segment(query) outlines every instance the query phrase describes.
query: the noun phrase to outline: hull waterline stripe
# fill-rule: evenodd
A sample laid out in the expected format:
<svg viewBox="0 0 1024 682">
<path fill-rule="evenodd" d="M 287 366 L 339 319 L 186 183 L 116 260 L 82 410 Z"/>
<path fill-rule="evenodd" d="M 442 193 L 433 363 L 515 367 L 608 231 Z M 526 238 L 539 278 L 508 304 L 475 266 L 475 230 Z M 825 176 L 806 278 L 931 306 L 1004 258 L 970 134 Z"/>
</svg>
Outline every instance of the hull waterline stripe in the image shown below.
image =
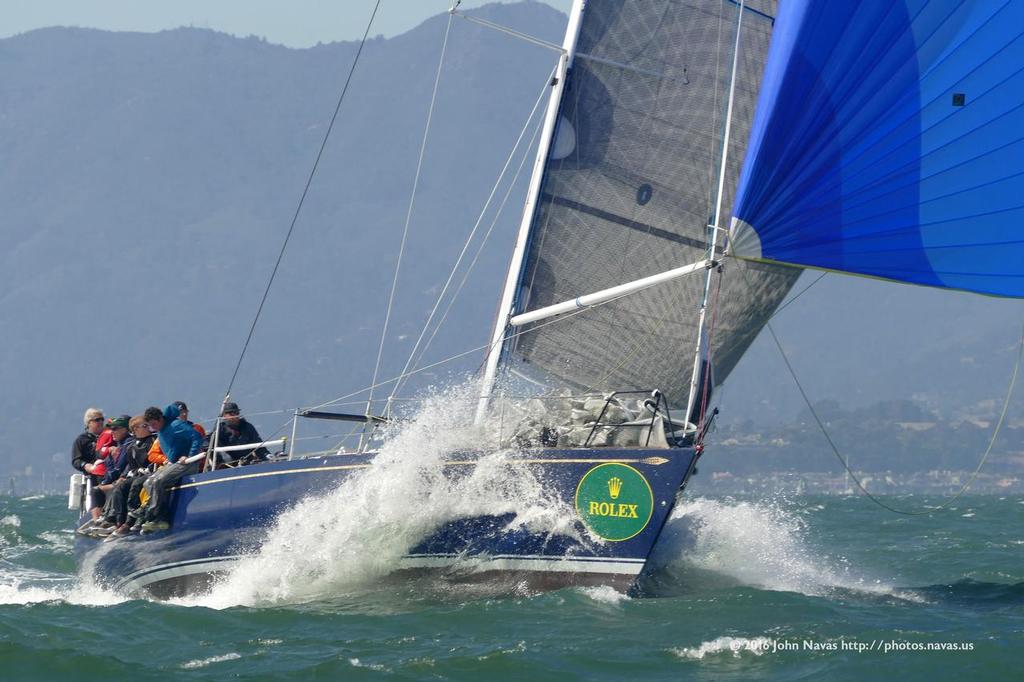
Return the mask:
<svg viewBox="0 0 1024 682">
<path fill-rule="evenodd" d="M 406 557 L 401 560 L 399 568 L 448 568 L 460 562 L 467 562 L 466 567 L 475 571 L 519 571 L 543 573 L 551 572 L 589 574 L 595 573 L 608 574 L 637 575 L 643 570 L 644 562 L 631 562 L 608 560 L 602 562 L 552 559 L 551 557 L 528 557 L 505 558 L 489 557 L 485 560 L 470 556 L 459 558 L 431 557 Z"/>
<path fill-rule="evenodd" d="M 243 555 L 230 555 L 218 557 L 208 557 L 177 562 L 173 562 L 151 566 L 128 575 L 116 584 L 115 589 L 123 589 L 130 584 L 138 581 L 142 578 L 160 573 L 189 567 L 204 566 L 236 562 L 246 557 Z M 136 587 L 148 584 L 155 581 L 149 580 L 142 583 Z M 185 572 L 188 574 L 193 572 Z"/>
<path fill-rule="evenodd" d="M 660 465 L 668 462 L 668 459 L 659 457 L 650 457 L 641 459 L 633 458 L 590 458 L 568 459 L 553 459 L 549 458 L 535 459 L 522 459 L 508 460 L 508 464 L 582 464 L 593 463 L 597 464 L 610 463 L 622 463 Z M 444 463 L 446 466 L 459 465 L 475 465 L 479 463 L 478 461 L 453 461 Z"/>
<path fill-rule="evenodd" d="M 452 553 L 435 553 L 429 554 L 422 554 L 406 555 L 402 560 L 438 559 L 459 560 L 465 560 L 470 561 L 475 560 L 484 561 L 499 560 L 565 562 L 582 563 L 628 563 L 642 565 L 647 561 L 642 558 L 618 557 L 595 557 L 577 556 L 562 558 L 550 555 L 467 555 Z"/>
<path fill-rule="evenodd" d="M 585 574 L 607 574 L 638 575 L 646 562 L 642 559 L 583 557 L 568 559 L 547 556 L 532 556 L 414 555 L 401 558 L 396 570 L 412 568 L 447 568 L 466 561 L 468 568 L 480 571 L 502 570 L 544 573 L 553 572 L 565 572 Z M 137 590 L 161 581 L 188 576 L 228 571 L 246 556 L 240 555 L 193 560 L 155 566 L 135 573 L 119 582 L 115 588 L 122 591 Z"/>
</svg>

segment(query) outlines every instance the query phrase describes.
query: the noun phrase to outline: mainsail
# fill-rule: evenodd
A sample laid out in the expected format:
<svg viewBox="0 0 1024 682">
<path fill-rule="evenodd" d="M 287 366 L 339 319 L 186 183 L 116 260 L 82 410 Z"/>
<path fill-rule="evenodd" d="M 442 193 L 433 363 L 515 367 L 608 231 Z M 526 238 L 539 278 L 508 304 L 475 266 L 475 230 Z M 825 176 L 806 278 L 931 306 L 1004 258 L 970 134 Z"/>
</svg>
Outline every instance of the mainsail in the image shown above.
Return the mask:
<svg viewBox="0 0 1024 682">
<path fill-rule="evenodd" d="M 782 3 L 733 216 L 732 253 L 740 257 L 790 263 L 912 283 L 1005 296 L 1024 296 L 1024 3 L 995 1 L 935 2 L 904 0 L 834 3 L 792 0 Z"/>
<path fill-rule="evenodd" d="M 706 256 L 709 221 L 713 220 L 731 68 L 740 4 L 721 0 L 588 0 L 583 11 L 575 57 L 564 88 L 555 135 L 546 163 L 513 309 L 521 313 L 698 261 Z M 675 406 L 686 405 L 697 337 L 697 312 L 704 285 L 702 276 L 688 276 L 551 323 L 535 323 L 503 349 L 503 368 L 553 387 L 568 386 L 576 390 L 660 389 Z M 724 380 L 799 275 L 799 269 L 735 262 L 722 283 L 711 341 L 716 381 Z M 749 133 L 774 21 L 775 2 L 746 2 L 739 42 L 739 57 L 724 206 L 730 208 Z"/>
</svg>

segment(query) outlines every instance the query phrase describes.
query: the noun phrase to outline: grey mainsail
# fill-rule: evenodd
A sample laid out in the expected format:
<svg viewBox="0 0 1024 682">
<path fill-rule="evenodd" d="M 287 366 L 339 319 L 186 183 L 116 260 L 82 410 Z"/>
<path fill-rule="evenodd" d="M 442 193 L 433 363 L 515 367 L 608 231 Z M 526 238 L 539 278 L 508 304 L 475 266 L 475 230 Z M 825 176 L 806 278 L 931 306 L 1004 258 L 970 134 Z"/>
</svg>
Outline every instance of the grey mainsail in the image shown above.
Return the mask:
<svg viewBox="0 0 1024 682">
<path fill-rule="evenodd" d="M 713 217 L 738 6 L 731 1 L 627 0 L 590 0 L 585 5 L 576 52 L 561 101 L 558 124 L 545 169 L 515 303 L 515 312 L 525 312 L 702 259 L 707 245 L 707 225 Z M 685 405 L 692 369 L 703 277 L 692 276 L 666 283 L 551 324 L 537 323 L 505 346 L 501 367 L 554 388 L 565 385 L 575 390 L 660 389 L 674 406 Z M 717 301 L 711 345 L 717 383 L 725 379 L 799 275 L 799 270 L 731 261 Z M 742 28 L 723 214 L 729 217 L 773 26 L 775 2 L 747 2 Z"/>
</svg>

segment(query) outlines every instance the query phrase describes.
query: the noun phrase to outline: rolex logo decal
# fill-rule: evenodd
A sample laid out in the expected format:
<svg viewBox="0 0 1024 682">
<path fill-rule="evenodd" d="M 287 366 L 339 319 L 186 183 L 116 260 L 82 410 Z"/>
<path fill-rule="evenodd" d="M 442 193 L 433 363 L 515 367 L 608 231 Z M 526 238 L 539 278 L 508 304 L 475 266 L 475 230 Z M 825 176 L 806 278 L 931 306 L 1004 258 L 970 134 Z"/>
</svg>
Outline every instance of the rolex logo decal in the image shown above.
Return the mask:
<svg viewBox="0 0 1024 682">
<path fill-rule="evenodd" d="M 613 477 L 608 480 L 608 487 L 609 495 L 612 500 L 618 499 L 622 486 L 622 480 L 618 477 Z"/>
<path fill-rule="evenodd" d="M 629 465 L 617 463 L 606 463 L 594 467 L 585 474 L 578 484 L 575 501 L 576 510 L 582 520 L 594 534 L 605 540 L 614 542 L 628 540 L 643 531 L 650 521 L 654 505 L 653 494 L 649 484 L 641 472 Z"/>
</svg>

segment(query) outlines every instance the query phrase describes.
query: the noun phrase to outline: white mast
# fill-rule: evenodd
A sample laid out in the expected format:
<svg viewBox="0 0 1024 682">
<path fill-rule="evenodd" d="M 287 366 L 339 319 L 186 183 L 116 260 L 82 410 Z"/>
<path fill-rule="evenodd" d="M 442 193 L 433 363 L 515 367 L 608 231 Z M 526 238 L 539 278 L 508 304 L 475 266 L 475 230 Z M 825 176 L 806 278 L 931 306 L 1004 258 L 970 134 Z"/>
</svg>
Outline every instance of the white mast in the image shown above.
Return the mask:
<svg viewBox="0 0 1024 682">
<path fill-rule="evenodd" d="M 720 230 L 722 205 L 724 196 L 724 188 L 731 128 L 742 21 L 745 10 L 745 0 L 740 0 L 738 7 L 738 15 L 729 89 L 725 127 L 723 133 L 722 155 L 720 164 L 714 222 L 711 226 L 712 231 L 707 259 L 712 262 L 716 261 L 718 235 Z M 695 355 L 685 419 L 690 419 L 700 391 L 700 378 L 704 352 L 704 335 L 709 295 L 714 270 L 708 268 L 699 316 Z M 710 382 L 710 377 L 705 378 Z"/>
<path fill-rule="evenodd" d="M 504 338 L 519 281 L 544 172 L 557 122 L 559 109 L 568 71 L 573 61 L 586 0 L 574 0 L 569 13 L 568 23 L 549 101 L 536 159 L 529 186 L 523 215 L 498 311 L 481 383 L 481 392 L 476 417 L 478 423 L 483 417 L 494 385 L 498 364 L 504 345 Z"/>
</svg>

